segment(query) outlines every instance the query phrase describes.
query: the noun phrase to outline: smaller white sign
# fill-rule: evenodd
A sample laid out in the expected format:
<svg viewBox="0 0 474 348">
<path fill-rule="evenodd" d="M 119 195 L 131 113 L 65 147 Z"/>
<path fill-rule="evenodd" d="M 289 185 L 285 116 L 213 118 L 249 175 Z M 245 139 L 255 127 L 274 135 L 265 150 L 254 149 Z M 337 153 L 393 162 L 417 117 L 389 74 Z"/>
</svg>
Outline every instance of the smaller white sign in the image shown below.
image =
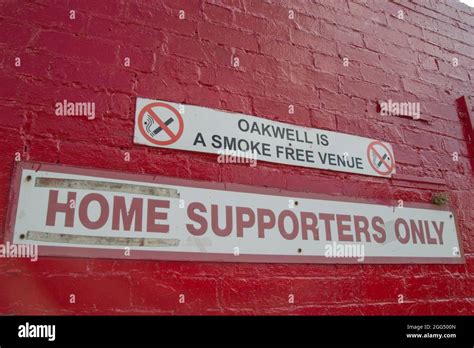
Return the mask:
<svg viewBox="0 0 474 348">
<path fill-rule="evenodd" d="M 235 155 L 264 161 L 312 168 L 316 168 L 374 176 L 391 177 L 395 172 L 395 160 L 393 150 L 390 144 L 377 140 L 341 133 L 293 125 L 242 114 L 226 112 L 197 106 L 185 105 L 162 101 L 137 98 L 135 120 L 134 143 L 151 146 L 224 155 Z"/>
</svg>

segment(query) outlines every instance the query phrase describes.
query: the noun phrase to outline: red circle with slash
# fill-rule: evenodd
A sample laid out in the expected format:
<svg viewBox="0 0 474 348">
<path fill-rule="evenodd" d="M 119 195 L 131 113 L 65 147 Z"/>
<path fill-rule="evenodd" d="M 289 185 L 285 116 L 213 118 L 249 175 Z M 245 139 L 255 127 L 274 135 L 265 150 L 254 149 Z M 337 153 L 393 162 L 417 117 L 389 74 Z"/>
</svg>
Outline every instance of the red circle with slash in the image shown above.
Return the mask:
<svg viewBox="0 0 474 348">
<path fill-rule="evenodd" d="M 165 103 L 159 102 L 153 102 L 143 107 L 138 116 L 138 127 L 141 133 L 147 140 L 153 144 L 162 146 L 165 145 L 169 145 L 175 143 L 181 136 L 183 132 L 184 128 L 184 122 L 180 113 L 173 107 Z M 158 124 L 160 129 L 162 130 L 168 135 L 169 139 L 165 140 L 158 140 L 149 135 L 147 131 L 144 129 L 143 122 L 143 118 L 147 112 L 153 120 Z M 168 124 L 152 109 L 158 107 L 165 108 L 169 110 L 173 113 L 176 118 L 178 122 L 178 130 L 175 134 L 168 126 Z"/>
<path fill-rule="evenodd" d="M 395 168 L 395 164 L 394 157 L 391 151 L 385 144 L 380 141 L 373 141 L 368 145 L 367 152 L 367 157 L 370 165 L 378 174 L 386 176 L 391 174 Z M 372 152 L 374 154 L 376 159 L 375 162 L 379 162 L 374 164 L 374 156 L 371 156 Z M 380 146 L 379 151 L 376 149 L 376 145 Z M 389 163 L 386 160 L 388 157 Z M 386 169 L 380 169 L 384 167 Z"/>
</svg>

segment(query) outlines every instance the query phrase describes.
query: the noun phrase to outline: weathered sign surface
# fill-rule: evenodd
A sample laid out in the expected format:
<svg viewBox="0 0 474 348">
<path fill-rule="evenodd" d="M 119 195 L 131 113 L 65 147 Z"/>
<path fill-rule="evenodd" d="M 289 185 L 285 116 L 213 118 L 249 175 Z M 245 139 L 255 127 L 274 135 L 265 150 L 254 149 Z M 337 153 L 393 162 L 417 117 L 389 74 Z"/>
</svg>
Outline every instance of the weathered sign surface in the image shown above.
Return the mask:
<svg viewBox="0 0 474 348">
<path fill-rule="evenodd" d="M 158 177 L 23 162 L 17 166 L 12 197 L 11 214 L 7 229 L 13 243 L 34 243 L 40 246 L 40 255 L 56 255 L 97 256 L 192 260 L 283 262 L 396 262 L 403 263 L 424 262 L 454 263 L 463 261 L 454 217 L 451 212 L 430 206 L 405 206 L 401 207 L 364 202 L 344 201 L 329 197 L 228 185 Z"/>
<path fill-rule="evenodd" d="M 196 106 L 178 104 L 170 102 L 137 98 L 136 107 L 134 143 L 150 146 L 217 154 L 236 154 L 242 156 L 252 156 L 257 160 L 312 168 L 316 168 L 390 178 L 395 172 L 395 159 L 393 150 L 390 144 L 377 140 L 336 132 L 298 126 L 257 117 Z"/>
<path fill-rule="evenodd" d="M 405 204 L 403 208 L 369 202 L 343 200 L 309 194 L 285 192 L 238 185 L 227 185 L 168 178 L 22 162 L 17 166 L 11 205 L 11 215 L 7 228 L 8 238 L 15 243 L 35 243 L 39 245 L 40 255 L 65 255 L 91 257 L 103 256 L 108 257 L 228 261 L 238 262 L 369 263 L 463 263 L 454 215 L 437 207 Z"/>
</svg>

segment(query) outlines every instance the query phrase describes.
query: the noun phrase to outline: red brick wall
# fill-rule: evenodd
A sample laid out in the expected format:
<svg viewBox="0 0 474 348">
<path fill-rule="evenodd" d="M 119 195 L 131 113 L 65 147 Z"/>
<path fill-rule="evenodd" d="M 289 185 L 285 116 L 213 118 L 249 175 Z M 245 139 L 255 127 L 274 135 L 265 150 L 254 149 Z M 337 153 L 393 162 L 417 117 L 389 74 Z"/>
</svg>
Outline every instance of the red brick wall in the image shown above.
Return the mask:
<svg viewBox="0 0 474 348">
<path fill-rule="evenodd" d="M 309 265 L 134 261 L 58 258 L 44 258 L 35 263 L 28 260 L 0 259 L 0 314 L 111 314 L 473 314 L 474 305 L 474 191 L 472 158 L 474 149 L 465 112 L 458 110 L 455 100 L 463 95 L 474 95 L 474 10 L 455 1 L 415 0 L 411 1 L 283 0 L 270 3 L 258 0 L 164 1 L 37 1 L 3 0 L 0 6 L 0 226 L 4 226 L 15 156 L 18 151 L 22 159 L 87 167 L 279 188 L 295 191 L 321 192 L 352 197 L 429 202 L 433 193 L 447 192 L 457 215 L 467 262 L 462 265 Z M 133 145 L 134 105 L 137 96 L 222 109 L 303 125 L 370 137 L 394 144 L 399 178 L 387 179 L 264 163 L 255 168 L 217 163 L 215 156 Z M 377 100 L 420 101 L 422 120 L 382 116 L 377 111 Z M 54 103 L 64 100 L 96 102 L 96 119 L 54 116 Z M 238 68 L 230 66 L 232 57 L 241 60 Z M 288 104 L 295 105 L 295 115 L 288 114 Z M 131 58 L 131 67 L 124 67 L 124 57 Z M 288 304 L 288 294 L 294 294 L 295 304 Z M 69 10 L 76 10 L 76 19 L 69 19 Z M 125 151 L 131 154 L 130 163 L 123 160 Z M 186 304 L 178 303 L 180 293 L 185 295 Z M 70 294 L 76 295 L 76 304 L 69 303 Z M 344 68 L 342 58 L 348 57 L 350 65 Z M 453 161 L 452 153 L 459 152 L 459 161 Z M 21 58 L 21 66 L 15 67 L 15 57 Z M 184 11 L 185 19 L 178 19 L 180 9 Z M 459 66 L 453 66 L 452 58 L 458 58 Z M 404 303 L 398 304 L 398 295 L 403 295 Z M 289 20 L 289 10 L 293 10 L 295 18 Z M 401 9 L 405 19 L 396 18 Z"/>
</svg>

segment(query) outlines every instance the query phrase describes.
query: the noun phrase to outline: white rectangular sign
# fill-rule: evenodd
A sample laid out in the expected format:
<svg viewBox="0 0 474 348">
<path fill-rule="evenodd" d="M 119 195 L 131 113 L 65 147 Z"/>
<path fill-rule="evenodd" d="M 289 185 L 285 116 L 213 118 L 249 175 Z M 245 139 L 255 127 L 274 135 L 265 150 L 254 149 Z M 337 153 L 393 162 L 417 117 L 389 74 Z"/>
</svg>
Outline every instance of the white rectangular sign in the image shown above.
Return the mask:
<svg viewBox="0 0 474 348">
<path fill-rule="evenodd" d="M 463 257 L 453 213 L 431 205 L 405 204 L 403 209 L 391 204 L 383 205 L 365 201 L 338 200 L 313 194 L 297 193 L 235 185 L 200 182 L 162 177 L 83 169 L 46 164 L 22 163 L 17 166 L 7 233 L 13 243 L 38 244 L 40 255 L 63 255 L 70 256 L 247 262 L 348 263 L 462 263 Z"/>
<path fill-rule="evenodd" d="M 239 157 L 297 166 L 316 168 L 374 176 L 391 177 L 395 172 L 395 160 L 393 150 L 390 144 L 377 140 L 341 133 L 293 125 L 242 114 L 226 112 L 198 106 L 185 105 L 162 101 L 137 98 L 135 120 L 134 143 L 145 145 Z"/>
</svg>

